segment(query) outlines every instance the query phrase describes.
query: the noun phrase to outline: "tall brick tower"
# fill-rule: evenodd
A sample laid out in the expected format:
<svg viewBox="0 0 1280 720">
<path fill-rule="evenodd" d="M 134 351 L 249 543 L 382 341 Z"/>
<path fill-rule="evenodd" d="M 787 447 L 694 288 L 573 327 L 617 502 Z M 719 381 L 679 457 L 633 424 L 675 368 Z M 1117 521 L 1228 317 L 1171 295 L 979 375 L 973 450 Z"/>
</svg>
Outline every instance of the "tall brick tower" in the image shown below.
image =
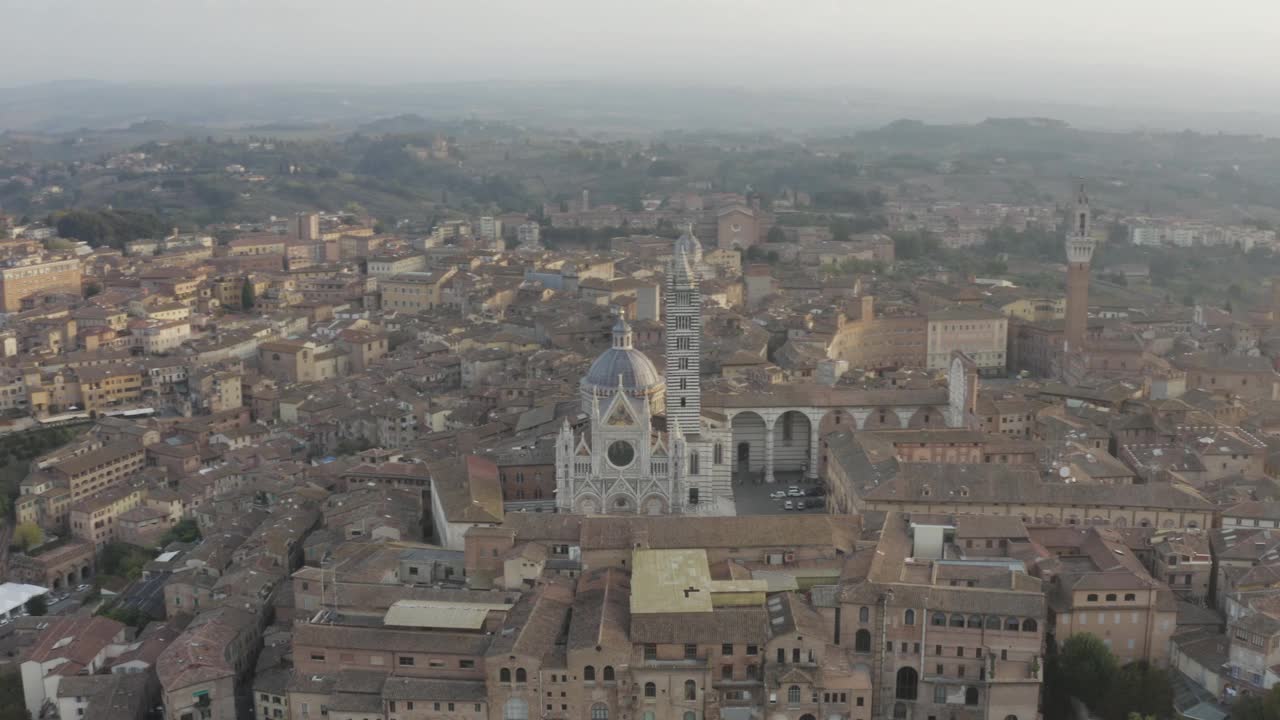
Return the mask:
<svg viewBox="0 0 1280 720">
<path fill-rule="evenodd" d="M 1081 183 L 1072 214 L 1065 247 L 1068 266 L 1066 284 L 1067 288 L 1064 353 L 1080 352 L 1084 348 L 1088 314 L 1088 299 L 1090 264 L 1096 243 L 1091 234 L 1089 200 Z"/>
</svg>

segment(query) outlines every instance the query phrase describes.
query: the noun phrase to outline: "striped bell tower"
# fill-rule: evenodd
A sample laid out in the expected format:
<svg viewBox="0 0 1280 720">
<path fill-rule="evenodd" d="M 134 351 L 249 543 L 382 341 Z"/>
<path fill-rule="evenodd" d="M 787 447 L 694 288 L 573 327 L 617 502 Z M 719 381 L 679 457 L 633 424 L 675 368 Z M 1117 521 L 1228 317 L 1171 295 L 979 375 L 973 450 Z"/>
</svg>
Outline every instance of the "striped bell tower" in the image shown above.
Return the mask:
<svg viewBox="0 0 1280 720">
<path fill-rule="evenodd" d="M 698 435 L 700 431 L 700 396 L 701 309 L 702 301 L 700 291 L 702 248 L 690 228 L 674 244 L 672 259 L 667 269 L 666 286 L 666 414 L 669 430 L 676 424 L 685 436 Z"/>
</svg>

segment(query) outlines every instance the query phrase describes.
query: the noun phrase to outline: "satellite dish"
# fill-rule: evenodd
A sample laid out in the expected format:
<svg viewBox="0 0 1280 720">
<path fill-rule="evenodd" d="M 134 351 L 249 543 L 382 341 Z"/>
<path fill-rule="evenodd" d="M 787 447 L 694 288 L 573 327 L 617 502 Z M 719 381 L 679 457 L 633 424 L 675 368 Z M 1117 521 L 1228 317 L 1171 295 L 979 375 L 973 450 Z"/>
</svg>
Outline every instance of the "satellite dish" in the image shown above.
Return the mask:
<svg viewBox="0 0 1280 720">
<path fill-rule="evenodd" d="M 1063 466 L 1059 468 L 1058 474 L 1064 479 L 1069 477 L 1071 472 L 1069 467 Z"/>
</svg>

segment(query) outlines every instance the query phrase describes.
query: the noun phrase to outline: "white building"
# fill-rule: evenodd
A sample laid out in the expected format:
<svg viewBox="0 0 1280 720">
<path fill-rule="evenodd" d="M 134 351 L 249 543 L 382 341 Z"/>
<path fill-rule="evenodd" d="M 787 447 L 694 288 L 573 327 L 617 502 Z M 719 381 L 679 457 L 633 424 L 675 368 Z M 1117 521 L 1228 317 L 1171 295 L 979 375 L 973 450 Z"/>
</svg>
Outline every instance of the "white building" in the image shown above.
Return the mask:
<svg viewBox="0 0 1280 720">
<path fill-rule="evenodd" d="M 556 442 L 557 506 L 561 511 L 580 513 L 733 515 L 729 426 L 720 415 L 702 415 L 700 380 L 701 316 L 700 271 L 701 245 L 688 231 L 676 243 L 667 274 L 666 347 L 667 374 L 662 377 L 647 356 L 633 347 L 631 327 L 621 316 L 613 328 L 613 346 L 595 361 L 580 384 L 583 409 L 590 418 L 589 431 L 576 436 L 566 421 Z M 665 430 L 655 430 L 654 416 L 659 405 L 665 406 Z"/>
<path fill-rule="evenodd" d="M 523 248 L 535 248 L 540 246 L 540 227 L 537 223 L 529 222 L 521 224 L 517 228 L 516 236 L 519 246 Z"/>
<path fill-rule="evenodd" d="M 491 216 L 484 216 L 480 218 L 479 227 L 479 238 L 484 241 L 491 244 L 496 243 L 501 240 L 503 225 L 502 221 Z"/>
<path fill-rule="evenodd" d="M 23 608 L 28 601 L 34 597 L 48 594 L 48 589 L 38 586 L 20 583 L 8 582 L 0 585 L 0 620 L 9 620 L 15 617 Z"/>
</svg>

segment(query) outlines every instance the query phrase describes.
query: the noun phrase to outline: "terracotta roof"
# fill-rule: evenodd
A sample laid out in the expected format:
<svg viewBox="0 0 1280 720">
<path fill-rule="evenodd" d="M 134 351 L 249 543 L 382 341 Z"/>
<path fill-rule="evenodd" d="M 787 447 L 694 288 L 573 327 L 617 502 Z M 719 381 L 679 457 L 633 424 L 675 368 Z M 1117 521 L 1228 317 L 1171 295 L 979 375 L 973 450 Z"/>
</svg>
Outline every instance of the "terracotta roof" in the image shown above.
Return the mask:
<svg viewBox="0 0 1280 720">
<path fill-rule="evenodd" d="M 63 658 L 82 666 L 89 666 L 106 645 L 110 644 L 126 628 L 123 624 L 105 617 L 76 615 L 59 617 L 53 620 L 40 636 L 27 658 L 37 662 L 46 662 L 55 658 Z"/>
</svg>

